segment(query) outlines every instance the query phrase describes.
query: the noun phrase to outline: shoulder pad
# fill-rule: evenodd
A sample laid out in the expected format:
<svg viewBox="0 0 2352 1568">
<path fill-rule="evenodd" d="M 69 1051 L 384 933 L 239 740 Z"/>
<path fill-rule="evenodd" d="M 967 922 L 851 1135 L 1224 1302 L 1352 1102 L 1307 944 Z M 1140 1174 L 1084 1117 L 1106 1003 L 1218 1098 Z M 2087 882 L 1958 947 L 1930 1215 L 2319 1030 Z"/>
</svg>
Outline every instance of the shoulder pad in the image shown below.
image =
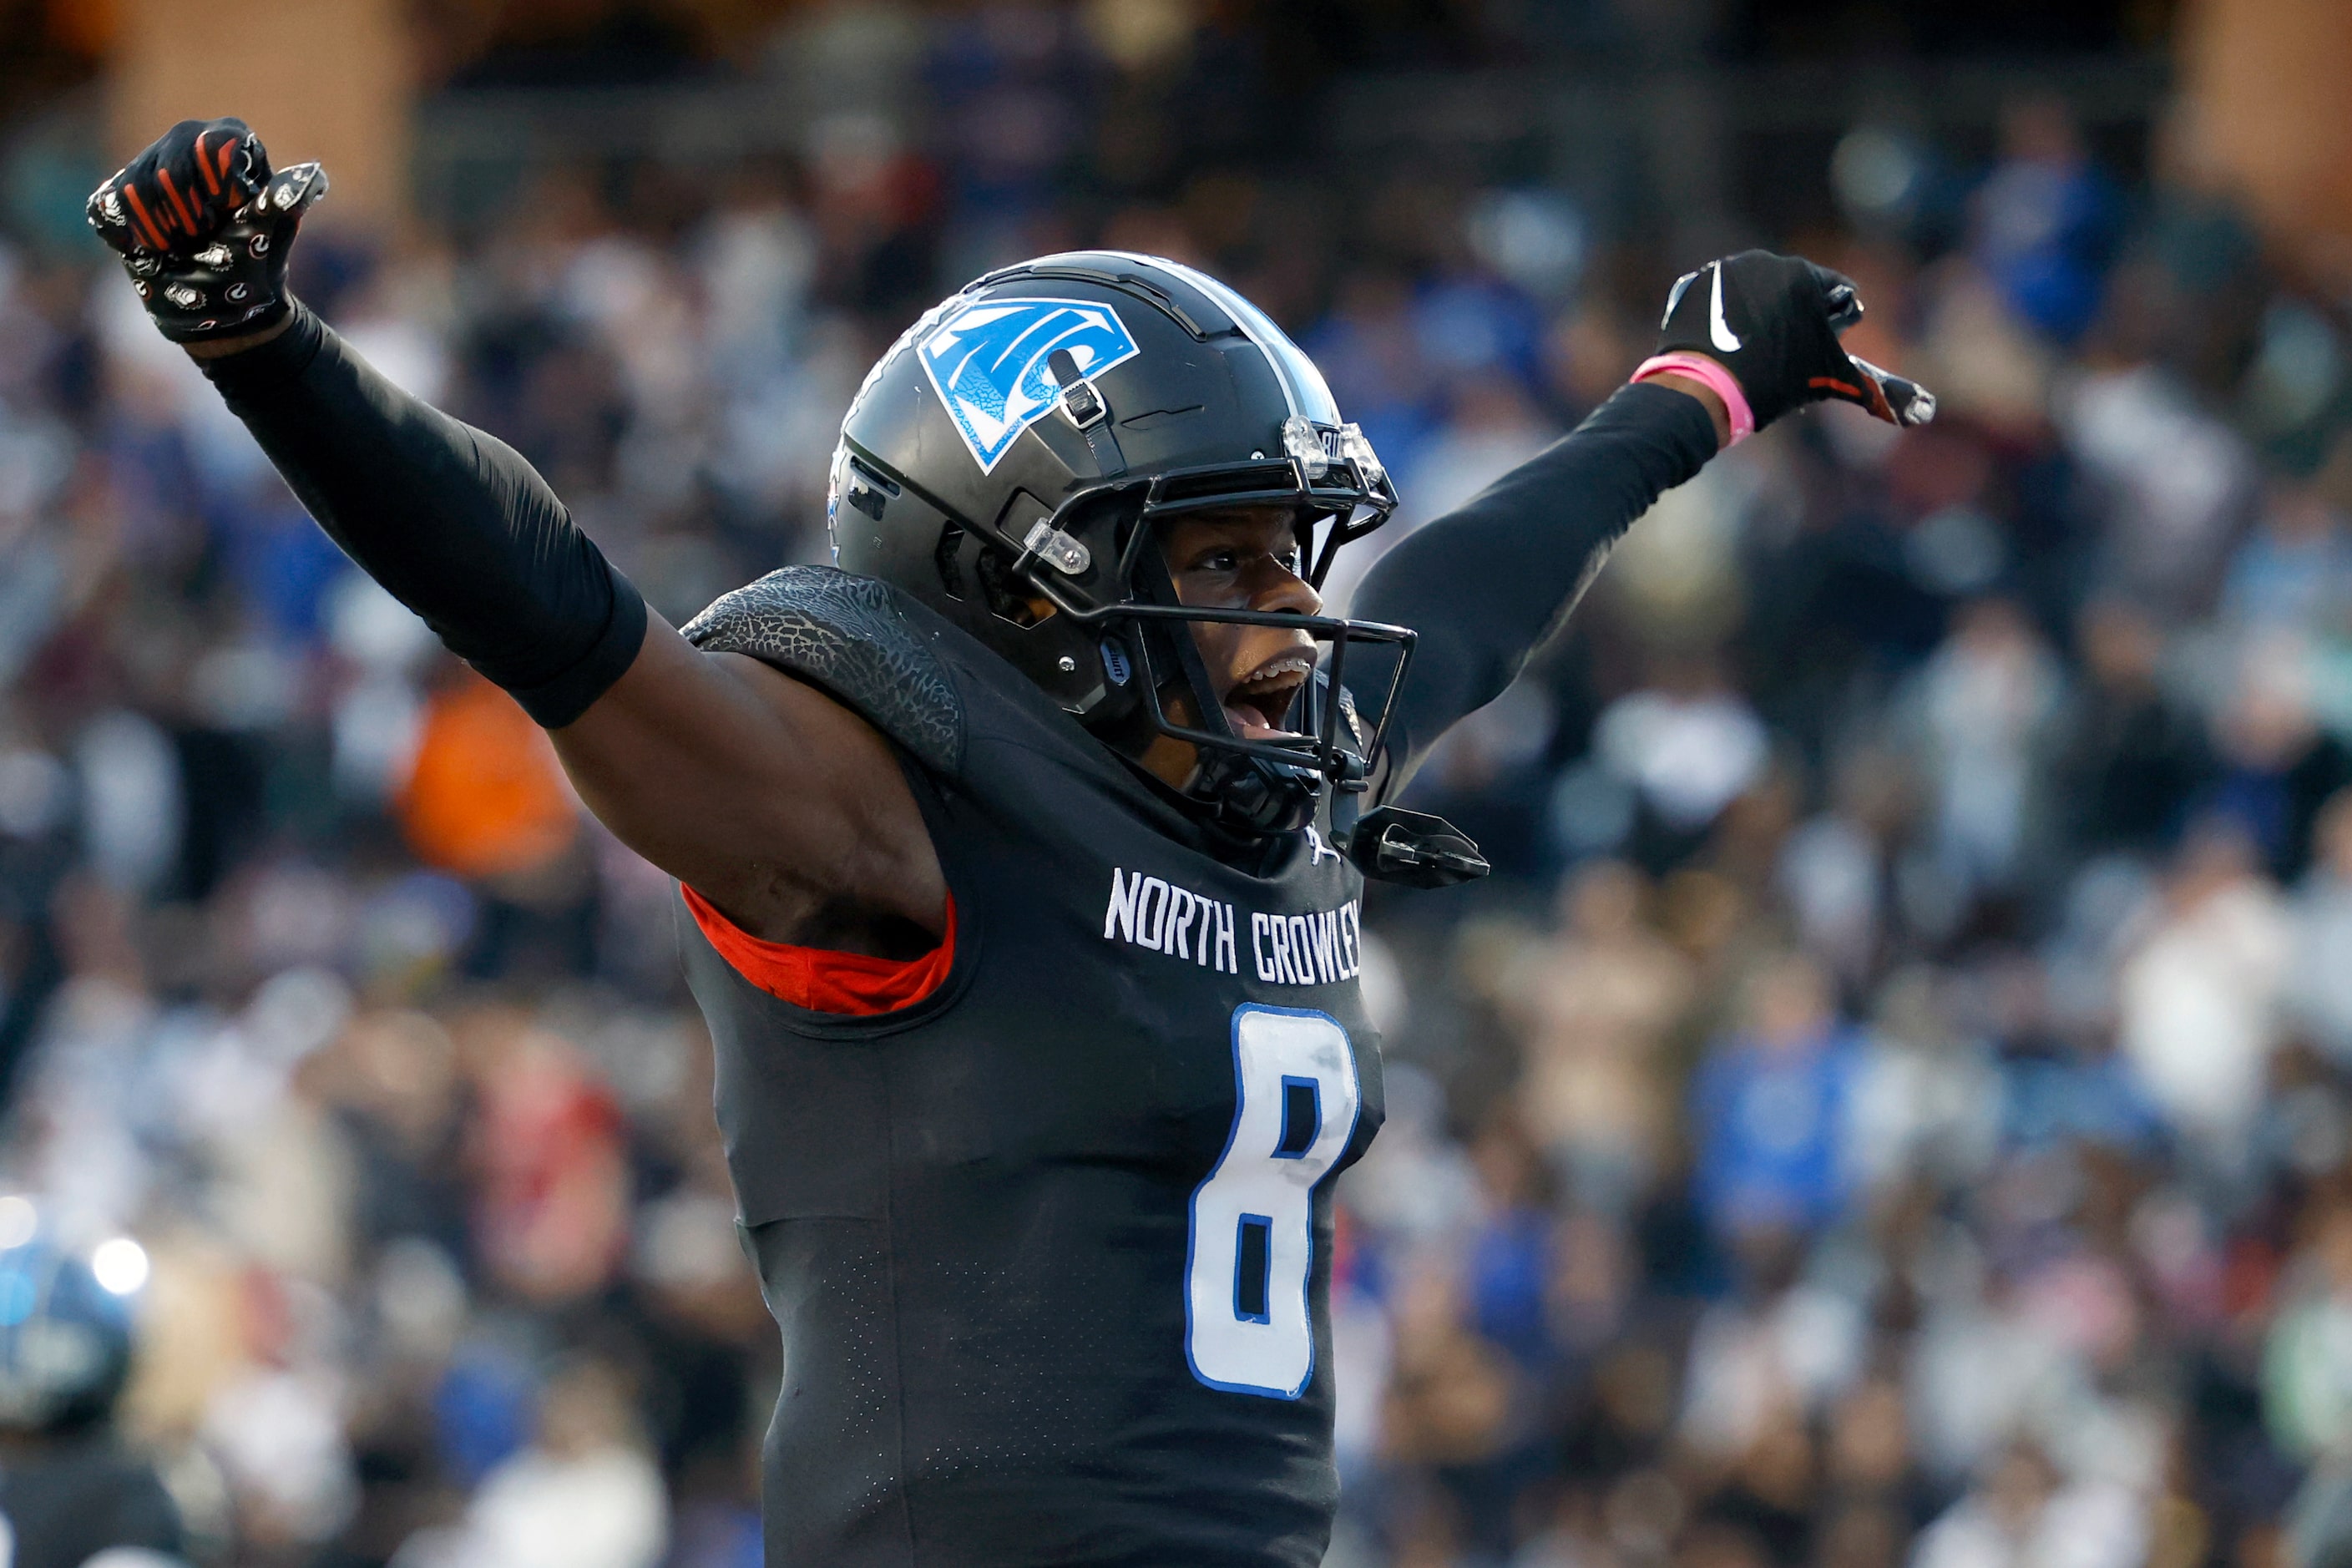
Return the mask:
<svg viewBox="0 0 2352 1568">
<path fill-rule="evenodd" d="M 943 661 L 905 614 L 895 590 L 885 583 L 825 566 L 802 565 L 782 568 L 718 599 L 681 630 L 689 642 L 705 651 L 743 653 L 820 687 L 868 721 L 929 768 L 950 773 L 961 764 L 964 728 L 961 705 Z"/>
</svg>

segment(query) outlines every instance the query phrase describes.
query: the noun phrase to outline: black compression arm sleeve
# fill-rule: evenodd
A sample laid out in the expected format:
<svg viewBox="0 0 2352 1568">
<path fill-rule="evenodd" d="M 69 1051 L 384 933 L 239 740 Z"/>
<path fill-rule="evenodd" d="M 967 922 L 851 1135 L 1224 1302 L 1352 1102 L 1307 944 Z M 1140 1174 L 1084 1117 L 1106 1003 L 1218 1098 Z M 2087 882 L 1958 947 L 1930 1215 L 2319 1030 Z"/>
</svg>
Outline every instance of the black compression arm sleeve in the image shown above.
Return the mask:
<svg viewBox="0 0 2352 1568">
<path fill-rule="evenodd" d="M 579 528 L 538 473 L 513 449 L 396 388 L 297 303 L 291 325 L 269 343 L 204 363 L 202 367 L 315 519 L 353 561 L 428 623 L 449 648 L 516 698 L 535 721 L 551 729 L 570 723 L 620 678 L 636 656 L 647 624 L 644 600 Z"/>
<path fill-rule="evenodd" d="M 1499 695 L 1565 619 L 1622 533 L 1664 491 L 1690 479 L 1717 449 L 1714 426 L 1704 404 L 1685 393 L 1645 384 L 1623 386 L 1569 436 L 1501 479 L 1461 509 L 1413 532 L 1374 564 L 1355 597 L 1352 615 L 1410 627 L 1421 633 L 1389 731 L 1387 795 L 1401 788 L 1446 729 Z M 1359 692 L 1381 689 L 1379 679 L 1350 671 L 1349 685 Z"/>
</svg>

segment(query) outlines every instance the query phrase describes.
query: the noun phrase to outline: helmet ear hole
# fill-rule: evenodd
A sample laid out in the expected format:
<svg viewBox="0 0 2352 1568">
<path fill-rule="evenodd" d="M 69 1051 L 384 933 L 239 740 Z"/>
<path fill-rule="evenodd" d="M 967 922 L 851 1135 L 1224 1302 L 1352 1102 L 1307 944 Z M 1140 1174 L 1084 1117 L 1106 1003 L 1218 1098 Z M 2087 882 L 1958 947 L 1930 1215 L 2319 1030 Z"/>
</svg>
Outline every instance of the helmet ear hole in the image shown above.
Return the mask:
<svg viewBox="0 0 2352 1568">
<path fill-rule="evenodd" d="M 1051 604 L 1024 590 L 1024 586 L 1011 574 L 1010 563 L 999 551 L 983 543 L 977 553 L 974 571 L 991 614 L 1013 625 L 1025 628 L 1039 624 L 1053 613 Z"/>
<path fill-rule="evenodd" d="M 967 598 L 962 565 L 959 558 L 967 532 L 959 523 L 950 520 L 943 527 L 933 555 L 943 590 L 950 598 L 961 601 Z"/>
</svg>

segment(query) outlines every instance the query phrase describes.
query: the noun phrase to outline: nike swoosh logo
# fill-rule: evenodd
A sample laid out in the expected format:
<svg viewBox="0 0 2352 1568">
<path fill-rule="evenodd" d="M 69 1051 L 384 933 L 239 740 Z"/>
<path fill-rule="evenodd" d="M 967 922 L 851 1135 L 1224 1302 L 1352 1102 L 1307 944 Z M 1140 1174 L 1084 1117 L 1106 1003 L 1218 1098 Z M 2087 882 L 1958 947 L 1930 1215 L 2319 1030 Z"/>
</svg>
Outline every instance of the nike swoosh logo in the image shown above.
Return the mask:
<svg viewBox="0 0 2352 1568">
<path fill-rule="evenodd" d="M 1713 276 L 1709 319 L 1710 342 L 1718 352 L 1728 353 L 1739 352 L 1743 341 L 1729 330 L 1725 317 L 1722 285 L 1721 263 L 1712 264 Z"/>
<path fill-rule="evenodd" d="M 1680 276 L 1674 285 L 1661 318 L 1659 329 L 1661 332 L 1666 331 L 1676 310 L 1698 274 L 1696 269 Z"/>
</svg>

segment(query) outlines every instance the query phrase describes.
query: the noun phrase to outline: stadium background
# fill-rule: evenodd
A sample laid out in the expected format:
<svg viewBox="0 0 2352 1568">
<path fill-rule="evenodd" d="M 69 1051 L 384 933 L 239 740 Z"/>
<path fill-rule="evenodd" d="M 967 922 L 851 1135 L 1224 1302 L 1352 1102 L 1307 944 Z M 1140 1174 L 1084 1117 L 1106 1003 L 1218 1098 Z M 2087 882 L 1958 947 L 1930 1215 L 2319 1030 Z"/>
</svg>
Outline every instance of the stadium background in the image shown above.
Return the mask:
<svg viewBox="0 0 2352 1568">
<path fill-rule="evenodd" d="M 752 1451 L 780 1354 L 733 1236 L 702 1041 L 673 958 L 669 886 L 579 814 L 535 731 L 326 545 L 80 229 L 83 193 L 173 118 L 234 111 L 337 181 L 298 253 L 299 289 L 394 377 L 515 443 L 672 619 L 774 563 L 821 557 L 824 464 L 862 370 L 919 308 L 996 261 L 1094 242 L 1193 260 L 1256 297 L 1305 343 L 1401 479 L 1412 527 L 1570 426 L 1639 360 L 1672 277 L 1744 243 L 1804 250 L 1861 280 L 1860 351 L 1943 395 L 1936 426 L 1898 437 L 1841 409 L 1789 420 L 1660 502 L 1557 649 L 1449 745 L 1414 793 L 1479 837 L 1499 869 L 1476 889 L 1372 898 L 1366 984 L 1388 1035 L 1391 1124 L 1341 1194 L 1339 1568 L 2289 1567 L 2352 1554 L 2352 12 L 2327 0 L 1912 6 L 1883 0 L 1098 0 L 1070 6 L 585 0 L 15 0 L 0 26 L 0 1246 L 38 1226 L 136 1295 L 145 1342 L 123 1420 L 165 1463 L 208 1563 L 728 1568 L 756 1563 Z"/>
</svg>

